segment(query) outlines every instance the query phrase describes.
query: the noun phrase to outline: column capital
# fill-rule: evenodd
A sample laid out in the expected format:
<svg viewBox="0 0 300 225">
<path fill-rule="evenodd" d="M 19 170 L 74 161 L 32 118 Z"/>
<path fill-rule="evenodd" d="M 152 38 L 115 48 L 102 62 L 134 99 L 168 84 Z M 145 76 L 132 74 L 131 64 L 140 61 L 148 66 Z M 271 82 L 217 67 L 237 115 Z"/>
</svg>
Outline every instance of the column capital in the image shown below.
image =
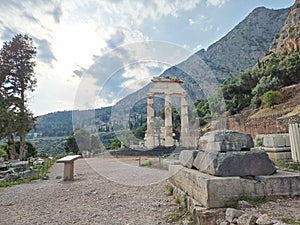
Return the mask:
<svg viewBox="0 0 300 225">
<path fill-rule="evenodd" d="M 148 94 L 147 95 L 148 98 L 153 98 L 154 96 L 154 94 L 152 93 L 150 93 Z"/>
</svg>

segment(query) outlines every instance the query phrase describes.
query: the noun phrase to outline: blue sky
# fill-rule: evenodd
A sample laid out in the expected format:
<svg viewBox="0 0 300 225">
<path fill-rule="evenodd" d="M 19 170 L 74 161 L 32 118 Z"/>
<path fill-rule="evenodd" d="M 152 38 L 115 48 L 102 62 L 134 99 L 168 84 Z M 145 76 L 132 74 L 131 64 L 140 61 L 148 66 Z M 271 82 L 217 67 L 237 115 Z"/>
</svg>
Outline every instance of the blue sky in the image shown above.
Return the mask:
<svg viewBox="0 0 300 225">
<path fill-rule="evenodd" d="M 38 50 L 37 65 L 35 69 L 38 83 L 36 91 L 30 95 L 30 108 L 37 115 L 64 110 L 100 107 L 111 105 L 126 95 L 140 88 L 149 82 L 153 76 L 157 76 L 168 67 L 185 59 L 191 54 L 202 48 L 206 48 L 225 35 L 251 12 L 254 8 L 262 6 L 273 9 L 286 8 L 293 4 L 295 0 L 188 0 L 184 1 L 154 0 L 71 0 L 50 0 L 46 1 L 38 0 L 0 0 L 0 42 L 9 41 L 16 33 L 25 33 L 32 37 Z"/>
</svg>

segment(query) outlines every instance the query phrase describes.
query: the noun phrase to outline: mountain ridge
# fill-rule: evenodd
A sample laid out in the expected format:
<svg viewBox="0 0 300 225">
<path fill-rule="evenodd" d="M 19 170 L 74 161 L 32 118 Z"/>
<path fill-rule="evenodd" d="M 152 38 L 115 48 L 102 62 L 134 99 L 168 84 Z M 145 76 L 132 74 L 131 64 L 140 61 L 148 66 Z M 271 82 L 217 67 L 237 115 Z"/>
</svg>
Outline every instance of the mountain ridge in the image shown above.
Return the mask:
<svg viewBox="0 0 300 225">
<path fill-rule="evenodd" d="M 190 98 L 190 102 L 194 102 L 196 99 L 205 97 L 212 94 L 212 90 L 222 82 L 236 75 L 236 73 L 249 68 L 256 64 L 258 59 L 268 52 L 271 44 L 274 38 L 280 31 L 289 12 L 289 8 L 276 10 L 260 7 L 253 10 L 250 14 L 223 37 L 205 50 L 200 50 L 182 62 L 169 68 L 163 72 L 160 76 L 173 76 L 184 79 L 184 86 Z M 112 112 L 113 110 L 128 108 L 126 114 L 130 113 L 130 109 L 137 103 L 141 104 L 145 104 L 147 94 L 152 85 L 151 83 L 120 100 L 116 105 L 111 107 Z M 39 124 L 36 131 L 39 132 Z M 102 109 L 95 109 L 100 111 Z M 210 76 L 205 75 L 210 74 Z"/>
<path fill-rule="evenodd" d="M 283 25 L 291 8 L 273 10 L 263 7 L 259 7 L 255 9 L 222 38 L 208 47 L 206 51 L 202 49 L 192 55 L 187 59 L 165 70 L 160 76 L 172 76 L 185 79 L 183 87 L 187 92 L 191 103 L 200 98 L 203 98 L 213 94 L 217 87 L 224 81 L 234 76 L 238 73 L 255 65 L 259 59 L 269 52 L 269 48 L 274 38 L 279 32 Z M 130 106 L 134 103 L 139 102 L 144 97 L 144 105 L 146 96 L 152 84 L 151 83 L 132 94 L 127 96 L 116 103 L 115 107 L 120 108 Z M 250 33 L 249 37 L 244 34 Z M 257 32 L 253 31 L 256 27 Z"/>
</svg>

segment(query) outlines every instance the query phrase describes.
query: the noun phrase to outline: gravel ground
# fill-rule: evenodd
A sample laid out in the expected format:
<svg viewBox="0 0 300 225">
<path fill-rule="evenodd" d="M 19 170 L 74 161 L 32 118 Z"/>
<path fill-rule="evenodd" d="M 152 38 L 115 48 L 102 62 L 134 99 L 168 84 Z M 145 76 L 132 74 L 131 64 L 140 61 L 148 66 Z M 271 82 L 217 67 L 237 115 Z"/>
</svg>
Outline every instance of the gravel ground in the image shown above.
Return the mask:
<svg viewBox="0 0 300 225">
<path fill-rule="evenodd" d="M 127 164 L 121 163 L 114 163 L 110 160 L 96 159 L 80 159 L 75 161 L 75 181 L 63 181 L 56 176 L 62 176 L 63 170 L 63 164 L 54 164 L 51 168 L 49 176 L 49 180 L 39 180 L 24 184 L 2 189 L 0 189 L 0 224 L 10 225 L 11 224 L 31 224 L 110 224 L 167 224 L 165 217 L 173 213 L 178 207 L 172 196 L 168 196 L 167 189 L 167 181 L 165 180 L 155 184 L 148 184 L 150 180 L 154 177 L 160 176 L 158 180 L 167 177 L 167 171 L 162 170 L 138 167 L 143 171 L 139 173 L 134 172 L 130 169 L 125 170 Z M 119 183 L 109 180 L 111 177 L 116 180 L 118 176 L 123 183 Z M 137 164 L 137 162 L 133 162 L 127 167 L 136 169 L 137 167 L 131 164 Z M 107 167 L 108 163 L 112 167 L 110 171 Z M 125 179 L 128 185 L 123 184 Z M 129 185 L 132 181 L 134 185 Z M 107 178 L 103 177 L 104 173 Z M 143 176 L 144 172 L 147 176 Z"/>
<path fill-rule="evenodd" d="M 63 175 L 63 164 L 54 164 L 51 168 L 49 176 L 49 180 L 38 180 L 25 184 L 0 189 L 0 225 L 23 224 L 80 224 L 121 225 L 132 224 L 140 225 L 167 224 L 166 217 L 173 214 L 178 211 L 178 204 L 175 203 L 173 196 L 168 196 L 167 187 L 168 183 L 167 179 L 169 175 L 166 170 L 161 170 L 148 168 L 138 167 L 138 161 L 134 159 L 124 159 L 120 160 L 95 158 L 91 159 L 80 159 L 75 161 L 75 181 L 64 181 L 56 178 Z M 300 197 L 283 198 L 261 204 L 243 210 L 257 215 L 266 214 L 273 219 L 289 221 L 299 221 L 289 224 L 300 224 Z M 181 224 L 175 222 L 172 224 Z"/>
</svg>

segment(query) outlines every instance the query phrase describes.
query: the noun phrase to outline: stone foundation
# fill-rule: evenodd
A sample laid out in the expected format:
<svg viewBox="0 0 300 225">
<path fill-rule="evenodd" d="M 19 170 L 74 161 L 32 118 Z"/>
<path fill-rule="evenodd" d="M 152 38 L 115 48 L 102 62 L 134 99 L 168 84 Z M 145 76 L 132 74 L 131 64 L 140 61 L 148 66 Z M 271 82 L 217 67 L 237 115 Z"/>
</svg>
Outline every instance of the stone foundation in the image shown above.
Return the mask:
<svg viewBox="0 0 300 225">
<path fill-rule="evenodd" d="M 256 149 L 257 150 L 261 150 L 267 153 L 270 159 L 275 162 L 282 161 L 292 161 L 292 157 L 291 148 L 289 147 L 279 147 L 275 148 L 269 147 L 257 147 L 252 150 Z"/>
<path fill-rule="evenodd" d="M 239 177 L 218 177 L 202 173 L 195 170 L 186 168 L 179 165 L 169 165 L 169 171 L 174 175 L 170 178 L 170 182 L 188 196 L 193 199 L 205 208 L 214 208 L 227 207 L 234 204 L 242 197 L 246 196 L 254 199 L 264 197 L 293 196 L 300 195 L 300 174 L 286 171 L 279 171 L 273 175 L 267 176 L 258 176 L 253 179 L 246 179 Z"/>
<path fill-rule="evenodd" d="M 282 161 L 292 161 L 292 156 L 290 144 L 290 138 L 288 133 L 283 133 L 285 134 L 262 134 L 257 136 L 256 139 L 256 143 L 257 143 L 259 139 L 261 141 L 263 146 L 258 147 L 254 148 L 257 149 L 265 151 L 268 155 L 271 160 L 275 162 Z"/>
</svg>

